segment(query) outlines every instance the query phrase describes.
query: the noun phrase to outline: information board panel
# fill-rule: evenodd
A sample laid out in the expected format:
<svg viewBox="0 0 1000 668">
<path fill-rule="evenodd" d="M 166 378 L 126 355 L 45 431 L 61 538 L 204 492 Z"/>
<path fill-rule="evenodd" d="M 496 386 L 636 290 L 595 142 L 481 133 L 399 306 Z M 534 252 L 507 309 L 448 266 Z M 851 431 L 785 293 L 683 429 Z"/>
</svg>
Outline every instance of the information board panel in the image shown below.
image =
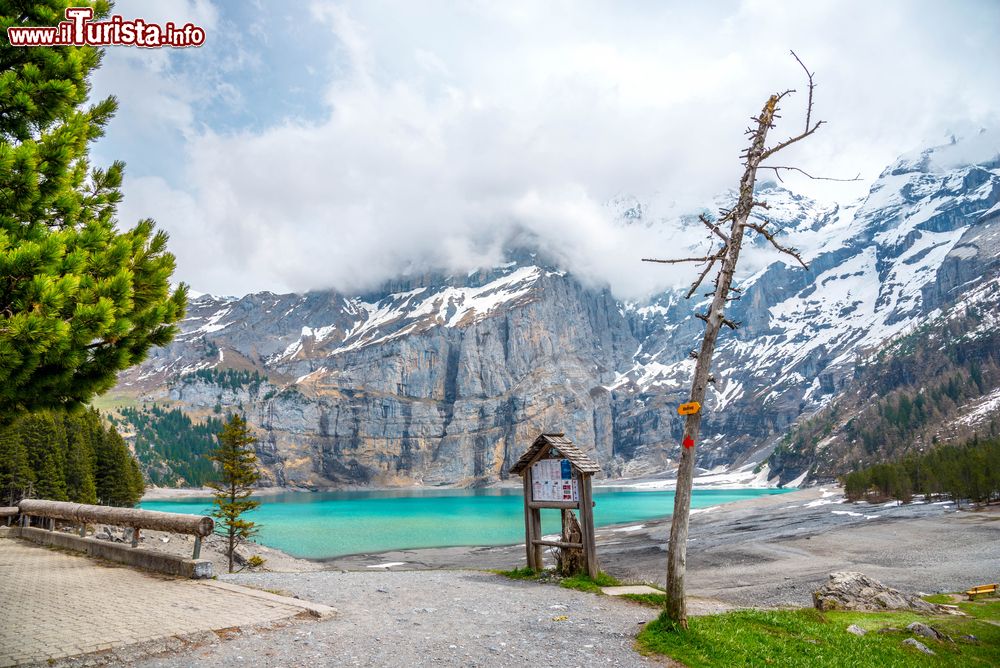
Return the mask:
<svg viewBox="0 0 1000 668">
<path fill-rule="evenodd" d="M 532 464 L 532 501 L 579 502 L 578 480 L 574 478 L 571 464 L 568 459 L 544 459 Z"/>
</svg>

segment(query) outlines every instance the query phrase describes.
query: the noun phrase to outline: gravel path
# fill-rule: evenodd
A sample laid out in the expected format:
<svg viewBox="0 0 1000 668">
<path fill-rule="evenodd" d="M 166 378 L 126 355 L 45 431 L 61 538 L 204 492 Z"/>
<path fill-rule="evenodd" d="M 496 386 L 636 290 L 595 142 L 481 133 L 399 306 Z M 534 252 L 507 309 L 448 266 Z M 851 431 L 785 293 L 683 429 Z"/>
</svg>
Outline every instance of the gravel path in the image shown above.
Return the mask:
<svg viewBox="0 0 1000 668">
<path fill-rule="evenodd" d="M 643 623 L 655 617 L 657 610 L 623 600 L 564 589 L 556 586 L 521 582 L 483 572 L 463 571 L 398 572 L 359 572 L 269 573 L 227 576 L 224 580 L 294 595 L 336 607 L 341 613 L 336 618 L 319 622 L 306 620 L 286 628 L 239 632 L 230 638 L 168 656 L 140 659 L 135 666 L 187 667 L 192 665 L 289 667 L 294 666 L 639 666 L 656 665 L 633 650 L 634 638 Z"/>
</svg>

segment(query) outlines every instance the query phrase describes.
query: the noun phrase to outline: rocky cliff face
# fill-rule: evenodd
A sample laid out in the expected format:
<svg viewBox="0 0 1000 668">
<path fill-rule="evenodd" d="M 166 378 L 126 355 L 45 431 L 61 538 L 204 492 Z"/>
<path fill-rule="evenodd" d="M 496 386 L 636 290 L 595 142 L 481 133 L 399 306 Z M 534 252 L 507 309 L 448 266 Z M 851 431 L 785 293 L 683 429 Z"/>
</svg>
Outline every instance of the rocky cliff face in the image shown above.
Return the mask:
<svg viewBox="0 0 1000 668">
<path fill-rule="evenodd" d="M 661 294 L 644 303 L 620 303 L 609 291 L 588 287 L 544 258 L 520 251 L 506 265 L 460 277 L 431 274 L 397 281 L 363 297 L 321 291 L 302 295 L 251 294 L 237 300 L 203 296 L 192 303 L 178 339 L 123 376 L 117 391 L 177 405 L 196 415 L 240 405 L 259 431 L 261 456 L 273 484 L 308 487 L 352 484 L 483 483 L 503 478 L 512 462 L 540 430 L 560 430 L 594 455 L 609 476 L 667 470 L 678 452 L 681 424 L 675 410 L 688 391 L 692 363 L 688 356 L 701 336 L 701 323 L 691 315 L 700 306 L 676 293 Z M 949 164 L 947 146 L 903 158 L 884 172 L 865 201 L 848 207 L 826 207 L 771 184 L 762 185 L 757 196 L 772 205 L 767 215 L 784 229 L 785 242 L 801 249 L 811 271 L 787 265 L 779 258 L 739 283 L 744 293 L 729 315 L 744 325 L 721 340 L 715 367 L 715 387 L 707 404 L 699 466 L 754 466 L 794 421 L 825 406 L 851 379 L 858 356 L 952 303 L 996 272 L 1000 219 L 1000 163 L 996 157 L 969 165 Z M 200 370 L 247 369 L 266 377 L 265 382 L 228 383 Z M 642 207 L 631 207 L 627 223 L 666 224 L 642 220 Z"/>
</svg>

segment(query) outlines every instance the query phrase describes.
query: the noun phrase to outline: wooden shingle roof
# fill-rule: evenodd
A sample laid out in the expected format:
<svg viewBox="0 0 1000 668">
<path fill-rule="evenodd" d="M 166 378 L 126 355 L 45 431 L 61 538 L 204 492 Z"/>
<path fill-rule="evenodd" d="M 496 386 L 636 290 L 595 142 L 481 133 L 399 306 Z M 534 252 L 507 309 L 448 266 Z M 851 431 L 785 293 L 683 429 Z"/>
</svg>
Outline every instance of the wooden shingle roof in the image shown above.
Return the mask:
<svg viewBox="0 0 1000 668">
<path fill-rule="evenodd" d="M 510 469 L 510 474 L 522 474 L 540 452 L 547 448 L 553 448 L 559 451 L 564 458 L 568 459 L 575 468 L 581 472 L 591 474 L 599 472 L 601 468 L 596 462 L 583 452 L 561 433 L 544 433 L 539 435 L 528 449 Z"/>
</svg>

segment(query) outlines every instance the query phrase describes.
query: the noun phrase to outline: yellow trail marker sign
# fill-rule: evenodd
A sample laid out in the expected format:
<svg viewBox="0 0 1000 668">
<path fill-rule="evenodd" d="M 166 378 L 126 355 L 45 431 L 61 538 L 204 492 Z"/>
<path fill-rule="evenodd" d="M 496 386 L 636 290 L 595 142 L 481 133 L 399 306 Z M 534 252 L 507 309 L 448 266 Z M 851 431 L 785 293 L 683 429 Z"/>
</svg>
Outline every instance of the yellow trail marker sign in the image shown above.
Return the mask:
<svg viewBox="0 0 1000 668">
<path fill-rule="evenodd" d="M 681 415 L 690 415 L 698 413 L 702 405 L 698 402 L 688 402 L 678 406 L 678 413 Z"/>
</svg>

